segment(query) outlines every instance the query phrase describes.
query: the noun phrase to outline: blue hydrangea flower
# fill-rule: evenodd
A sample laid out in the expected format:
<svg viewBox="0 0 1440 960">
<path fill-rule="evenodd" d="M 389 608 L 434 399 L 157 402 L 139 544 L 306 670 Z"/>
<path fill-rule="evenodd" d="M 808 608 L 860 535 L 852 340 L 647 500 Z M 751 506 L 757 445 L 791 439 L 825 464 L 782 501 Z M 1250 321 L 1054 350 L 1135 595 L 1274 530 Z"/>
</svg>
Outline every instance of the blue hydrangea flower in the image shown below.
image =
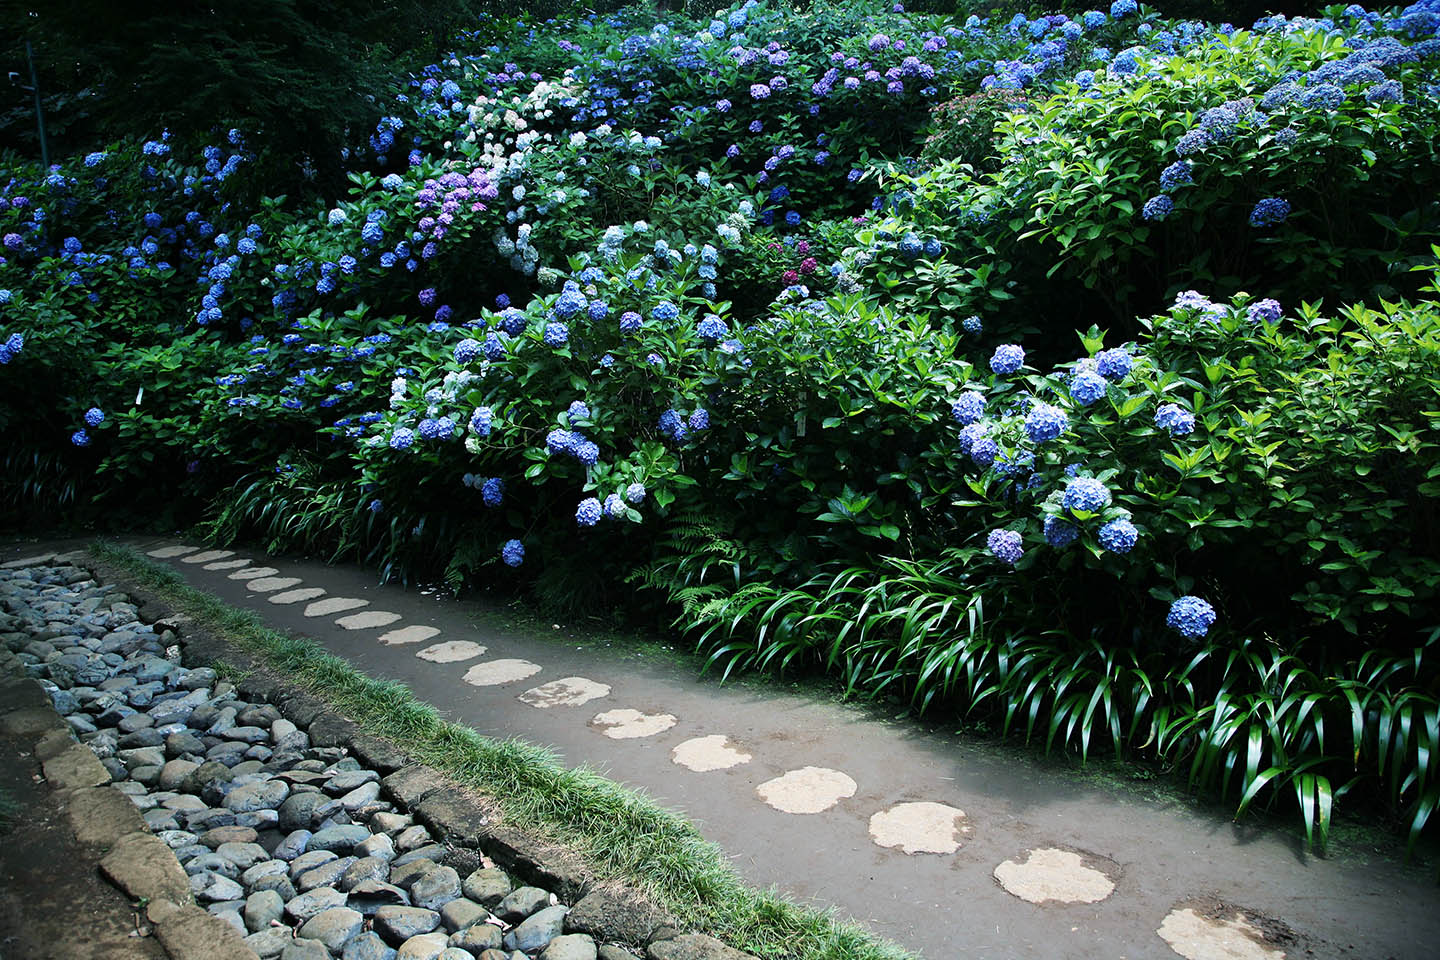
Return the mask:
<svg viewBox="0 0 1440 960">
<path fill-rule="evenodd" d="M 577 440 L 572 447 L 572 452 L 579 462 L 587 466 L 593 466 L 598 462 L 599 454 L 599 446 L 593 442 L 577 436 Z"/>
<path fill-rule="evenodd" d="M 1157 409 L 1154 419 L 1155 427 L 1166 430 L 1173 436 L 1184 436 L 1193 432 L 1196 425 L 1196 420 L 1193 414 L 1176 404 L 1163 404 Z"/>
<path fill-rule="evenodd" d="M 969 448 L 969 455 L 973 463 L 982 468 L 990 467 L 995 461 L 999 453 L 999 447 L 995 440 L 987 436 L 980 436 L 973 441 Z"/>
<path fill-rule="evenodd" d="M 495 477 L 485 479 L 481 487 L 482 500 L 486 507 L 495 507 L 500 505 L 503 499 L 504 491 L 504 483 L 502 479 Z"/>
<path fill-rule="evenodd" d="M 1098 537 L 1101 547 L 1112 553 L 1123 554 L 1128 553 L 1134 546 L 1138 538 L 1138 530 L 1128 519 L 1120 518 L 1111 521 L 1102 526 L 1099 532 Z"/>
<path fill-rule="evenodd" d="M 642 502 L 646 495 L 646 489 L 643 483 L 635 482 L 627 486 L 625 493 L 625 498 L 628 503 L 633 504 L 638 504 Z"/>
<path fill-rule="evenodd" d="M 639 330 L 643 322 L 640 314 L 634 311 L 626 311 L 620 316 L 619 327 L 622 332 L 629 333 Z"/>
<path fill-rule="evenodd" d="M 688 419 L 688 425 L 693 430 L 701 430 L 708 429 L 710 425 L 710 415 L 704 408 L 698 408 L 691 413 Z"/>
<path fill-rule="evenodd" d="M 1100 512 L 1111 503 L 1112 495 L 1108 488 L 1099 480 L 1087 477 L 1078 477 L 1070 480 L 1065 489 L 1062 500 L 1062 506 L 1073 513 L 1083 512 L 1093 514 Z"/>
<path fill-rule="evenodd" d="M 1048 516 L 1044 522 L 1044 534 L 1047 544 L 1058 549 L 1066 548 L 1075 542 L 1079 535 L 1079 530 L 1074 524 L 1067 520 L 1056 516 Z"/>
<path fill-rule="evenodd" d="M 517 335 L 523 331 L 527 324 L 526 314 L 517 309 L 512 307 L 504 309 L 499 319 L 499 325 L 504 332 L 512 336 Z"/>
<path fill-rule="evenodd" d="M 455 362 L 462 364 L 468 364 L 478 359 L 483 354 L 483 347 L 480 341 L 470 338 L 466 338 L 456 345 L 453 352 Z"/>
<path fill-rule="evenodd" d="M 965 332 L 973 334 L 980 334 L 983 330 L 983 323 L 979 316 L 972 315 L 962 320 L 962 328 Z"/>
<path fill-rule="evenodd" d="M 1019 370 L 1024 365 L 1025 351 L 1017 344 L 1002 344 L 996 348 L 990 360 L 990 366 L 993 372 L 999 375 L 1009 375 Z"/>
<path fill-rule="evenodd" d="M 525 550 L 521 541 L 517 539 L 512 539 L 507 541 L 502 545 L 501 556 L 504 563 L 512 568 L 520 566 L 524 560 Z"/>
<path fill-rule="evenodd" d="M 493 422 L 493 413 L 490 407 L 486 406 L 476 407 L 470 418 L 470 428 L 477 436 L 488 437 L 491 433 Z"/>
<path fill-rule="evenodd" d="M 1216 611 L 1209 603 L 1198 597 L 1187 595 L 1174 600 L 1166 619 L 1168 626 L 1189 638 L 1203 638 L 1216 620 Z"/>
<path fill-rule="evenodd" d="M 85 412 L 84 416 L 84 420 L 87 426 L 92 427 L 98 427 L 105 419 L 105 414 L 99 407 L 92 407 Z"/>
<path fill-rule="evenodd" d="M 415 438 L 415 432 L 409 428 L 403 427 L 397 427 L 393 433 L 390 440 L 389 445 L 392 449 L 399 450 L 404 450 L 408 449 L 413 445 Z"/>
<path fill-rule="evenodd" d="M 717 341 L 725 338 L 729 331 L 724 321 L 718 316 L 710 314 L 700 321 L 697 327 L 697 333 L 703 339 L 711 341 Z"/>
<path fill-rule="evenodd" d="M 1163 221 L 1174 209 L 1174 201 L 1167 195 L 1162 193 L 1153 197 L 1146 201 L 1142 208 L 1142 219 L 1149 221 Z"/>
<path fill-rule="evenodd" d="M 688 433 L 688 429 L 681 414 L 672 408 L 664 411 L 658 419 L 657 426 L 662 434 L 677 441 L 685 439 Z"/>
<path fill-rule="evenodd" d="M 547 434 L 546 443 L 547 450 L 552 453 L 571 452 L 575 444 L 576 435 L 569 431 L 557 428 L 552 430 Z"/>
<path fill-rule="evenodd" d="M 1280 303 L 1273 299 L 1267 298 L 1247 306 L 1247 318 L 1253 323 L 1266 323 L 1270 324 L 1277 323 L 1283 315 L 1283 309 Z"/>
<path fill-rule="evenodd" d="M 623 500 L 619 494 L 611 493 L 606 498 L 603 507 L 605 514 L 613 519 L 623 519 L 626 515 L 627 509 Z"/>
<path fill-rule="evenodd" d="M 1306 89 L 1299 96 L 1300 106 L 1308 108 L 1317 108 L 1325 110 L 1336 110 L 1344 103 L 1345 97 L 1344 91 L 1337 85 L 1329 83 L 1322 83 Z"/>
<path fill-rule="evenodd" d="M 987 539 L 987 546 L 990 552 L 1000 560 L 1013 566 L 1021 559 L 1024 553 L 1021 535 L 1014 531 L 1003 529 L 995 529 L 990 532 Z"/>
<path fill-rule="evenodd" d="M 84 447 L 89 445 L 91 440 L 86 430 L 83 428 L 74 432 L 71 437 L 72 444 L 78 447 Z"/>
<path fill-rule="evenodd" d="M 591 417 L 591 412 L 587 404 L 579 399 L 571 403 L 567 409 L 567 415 L 569 420 L 572 424 L 581 421 L 588 421 Z"/>
<path fill-rule="evenodd" d="M 679 314 L 679 310 L 677 306 L 668 301 L 662 301 L 653 308 L 651 312 L 651 318 L 659 322 L 667 323 L 676 319 Z"/>
<path fill-rule="evenodd" d="M 1292 207 L 1284 198 L 1272 198 L 1261 199 L 1252 210 L 1249 219 L 1250 226 L 1259 228 L 1274 226 L 1282 223 L 1287 219 Z"/>
<path fill-rule="evenodd" d="M 551 322 L 546 324 L 543 336 L 543 340 L 546 345 L 555 348 L 563 347 L 568 341 L 568 329 L 563 323 Z"/>
<path fill-rule="evenodd" d="M 1068 428 L 1068 418 L 1064 410 L 1056 406 L 1044 403 L 1037 403 L 1028 414 L 1024 423 L 1025 432 L 1032 442 L 1041 443 L 1056 439 Z"/>
<path fill-rule="evenodd" d="M 1102 377 L 1113 382 L 1118 382 L 1128 375 L 1133 368 L 1134 360 L 1124 348 L 1113 348 L 1101 352 L 1096 356 L 1097 365 L 1096 370 Z"/>
<path fill-rule="evenodd" d="M 598 498 L 590 497 L 581 501 L 577 507 L 575 517 L 578 525 L 582 527 L 592 527 L 601 519 L 603 508 Z"/>
<path fill-rule="evenodd" d="M 1373 104 L 1385 104 L 1398 103 L 1403 100 L 1403 88 L 1398 80 L 1387 80 L 1376 84 L 1367 89 L 1364 95 L 1366 102 Z"/>
<path fill-rule="evenodd" d="M 985 397 L 977 391 L 967 391 L 952 403 L 951 410 L 952 416 L 956 422 L 963 426 L 974 423 L 983 416 L 986 405 Z"/>
<path fill-rule="evenodd" d="M 1088 406 L 1103 398 L 1106 394 L 1107 388 L 1107 380 L 1097 372 L 1089 370 L 1081 370 L 1072 380 L 1070 386 L 1070 395 L 1077 402 L 1083 406 Z"/>
<path fill-rule="evenodd" d="M 562 319 L 570 318 L 586 308 L 587 300 L 577 287 L 568 288 L 562 292 L 554 307 L 555 314 Z"/>
</svg>

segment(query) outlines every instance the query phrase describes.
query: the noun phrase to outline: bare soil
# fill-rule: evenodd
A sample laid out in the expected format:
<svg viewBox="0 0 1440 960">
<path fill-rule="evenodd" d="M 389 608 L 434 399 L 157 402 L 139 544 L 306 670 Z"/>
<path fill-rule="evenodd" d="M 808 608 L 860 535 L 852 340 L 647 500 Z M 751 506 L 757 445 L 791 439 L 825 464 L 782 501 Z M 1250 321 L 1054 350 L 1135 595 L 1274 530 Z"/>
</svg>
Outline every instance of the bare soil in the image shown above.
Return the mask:
<svg viewBox="0 0 1440 960">
<path fill-rule="evenodd" d="M 163 960 L 167 956 L 125 896 L 102 879 L 96 866 L 104 851 L 78 843 L 72 833 L 62 803 L 40 776 L 40 765 L 26 744 L 0 734 L 0 790 L 17 811 L 8 825 L 0 826 L 0 960 Z"/>
</svg>

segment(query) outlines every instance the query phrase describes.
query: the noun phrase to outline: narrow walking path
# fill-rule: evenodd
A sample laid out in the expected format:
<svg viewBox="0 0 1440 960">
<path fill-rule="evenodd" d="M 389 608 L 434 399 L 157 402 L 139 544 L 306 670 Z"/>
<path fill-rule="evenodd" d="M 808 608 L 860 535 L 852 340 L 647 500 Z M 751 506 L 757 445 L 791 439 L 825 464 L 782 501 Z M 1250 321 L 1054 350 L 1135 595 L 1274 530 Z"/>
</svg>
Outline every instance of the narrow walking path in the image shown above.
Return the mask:
<svg viewBox="0 0 1440 960">
<path fill-rule="evenodd" d="M 1097 787 L 1003 749 L 967 747 L 901 723 L 878 723 L 859 710 L 790 695 L 719 686 L 673 666 L 610 650 L 476 627 L 475 607 L 375 583 L 370 572 L 170 542 L 143 542 L 140 548 L 175 567 L 192 585 L 260 613 L 269 625 L 306 634 L 373 675 L 400 680 L 451 718 L 492 736 L 516 736 L 555 747 L 567 763 L 590 765 L 686 814 L 730 855 L 744 878 L 840 911 L 929 958 L 1220 958 L 1270 960 L 1286 957 L 1423 958 L 1440 942 L 1440 896 L 1429 872 L 1347 852 L 1332 861 L 1307 857 L 1294 837 Z"/>
</svg>

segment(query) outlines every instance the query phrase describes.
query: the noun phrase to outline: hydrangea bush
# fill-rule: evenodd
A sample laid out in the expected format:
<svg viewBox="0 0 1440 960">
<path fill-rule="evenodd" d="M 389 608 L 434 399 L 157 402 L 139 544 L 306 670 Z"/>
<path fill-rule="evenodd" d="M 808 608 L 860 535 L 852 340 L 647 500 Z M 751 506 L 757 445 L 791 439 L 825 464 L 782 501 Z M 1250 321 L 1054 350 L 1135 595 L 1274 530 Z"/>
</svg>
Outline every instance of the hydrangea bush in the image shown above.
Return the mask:
<svg viewBox="0 0 1440 960">
<path fill-rule="evenodd" d="M 347 148 L 345 195 L 266 196 L 263 134 L 219 129 L 207 142 L 118 141 L 44 169 L 7 155 L 0 190 L 0 426 L 9 442 L 1 498 L 18 514 L 65 508 L 100 523 L 204 521 L 212 535 L 368 560 L 388 576 L 441 572 L 456 586 L 531 586 L 549 599 L 632 608 L 658 595 L 706 639 L 757 625 L 756 591 L 795 591 L 841 569 L 852 582 L 942 583 L 984 600 L 969 628 L 1013 629 L 1058 653 L 1116 648 L 1148 666 L 1263 635 L 1272 650 L 1321 663 L 1408 645 L 1415 625 L 1436 622 L 1436 304 L 1420 267 L 1436 262 L 1437 0 L 1381 11 L 1336 6 L 1319 18 L 1267 17 L 1248 27 L 1168 19 L 1128 0 L 1077 14 L 947 17 L 871 2 L 797 9 L 749 0 L 698 18 L 640 8 L 544 23 L 488 21 L 430 66 L 376 93 L 376 118 Z M 939 637 L 884 621 L 863 657 L 803 649 L 804 628 L 777 636 L 872 695 L 896 683 L 925 698 L 957 696 Z M 632 601 L 625 581 L 655 588 Z"/>
</svg>

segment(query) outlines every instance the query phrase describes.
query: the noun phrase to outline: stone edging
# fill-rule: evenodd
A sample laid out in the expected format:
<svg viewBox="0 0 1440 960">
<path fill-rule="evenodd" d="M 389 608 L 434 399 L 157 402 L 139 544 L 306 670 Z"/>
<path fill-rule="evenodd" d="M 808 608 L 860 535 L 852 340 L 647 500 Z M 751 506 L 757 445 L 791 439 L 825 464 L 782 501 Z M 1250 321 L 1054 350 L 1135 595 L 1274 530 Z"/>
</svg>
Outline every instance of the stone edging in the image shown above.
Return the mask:
<svg viewBox="0 0 1440 960">
<path fill-rule="evenodd" d="M 498 821 L 495 805 L 480 794 L 431 767 L 414 762 L 395 744 L 367 733 L 312 694 L 276 675 L 260 660 L 196 624 L 113 565 L 83 554 L 65 557 L 128 595 L 143 619 L 177 635 L 183 664 L 189 668 L 211 666 L 219 660 L 248 674 L 235 684 L 236 692 L 248 702 L 271 704 L 287 719 L 308 733 L 312 747 L 336 748 L 382 774 L 381 790 L 454 851 L 471 851 L 471 859 L 486 858 L 528 884 L 554 892 L 562 901 L 574 904 L 565 915 L 564 932 L 587 935 L 600 944 L 598 960 L 633 960 L 633 954 L 613 947 L 614 943 L 642 949 L 650 960 L 755 960 L 707 935 L 681 932 L 674 918 L 647 903 L 637 891 L 613 883 L 599 884 L 582 860 L 571 851 Z M 240 945 L 246 957 L 256 955 L 240 941 L 233 927 L 191 904 L 181 917 L 162 908 L 151 919 L 158 930 L 206 921 L 206 928 Z M 166 845 L 147 832 L 150 842 L 134 852 L 154 856 L 163 852 L 184 886 L 184 873 Z M 204 960 L 228 960 L 230 953 L 216 954 L 213 941 Z M 109 779 L 109 775 L 87 748 L 74 744 Z M 130 808 L 130 802 L 114 788 L 106 788 Z"/>
<path fill-rule="evenodd" d="M 98 865 L 102 874 L 129 897 L 146 905 L 146 916 L 158 941 L 174 960 L 254 960 L 255 955 L 227 923 L 209 914 L 193 902 L 187 877 L 170 848 L 151 832 L 132 801 L 111 784 L 112 776 L 91 750 L 76 741 L 42 684 L 27 677 L 20 657 L 0 643 L 0 715 L 9 732 L 36 738 L 34 752 L 44 777 L 66 809 L 68 820 L 79 842 L 107 849 Z M 86 555 L 71 554 L 54 559 L 62 562 L 81 563 Z"/>
</svg>

